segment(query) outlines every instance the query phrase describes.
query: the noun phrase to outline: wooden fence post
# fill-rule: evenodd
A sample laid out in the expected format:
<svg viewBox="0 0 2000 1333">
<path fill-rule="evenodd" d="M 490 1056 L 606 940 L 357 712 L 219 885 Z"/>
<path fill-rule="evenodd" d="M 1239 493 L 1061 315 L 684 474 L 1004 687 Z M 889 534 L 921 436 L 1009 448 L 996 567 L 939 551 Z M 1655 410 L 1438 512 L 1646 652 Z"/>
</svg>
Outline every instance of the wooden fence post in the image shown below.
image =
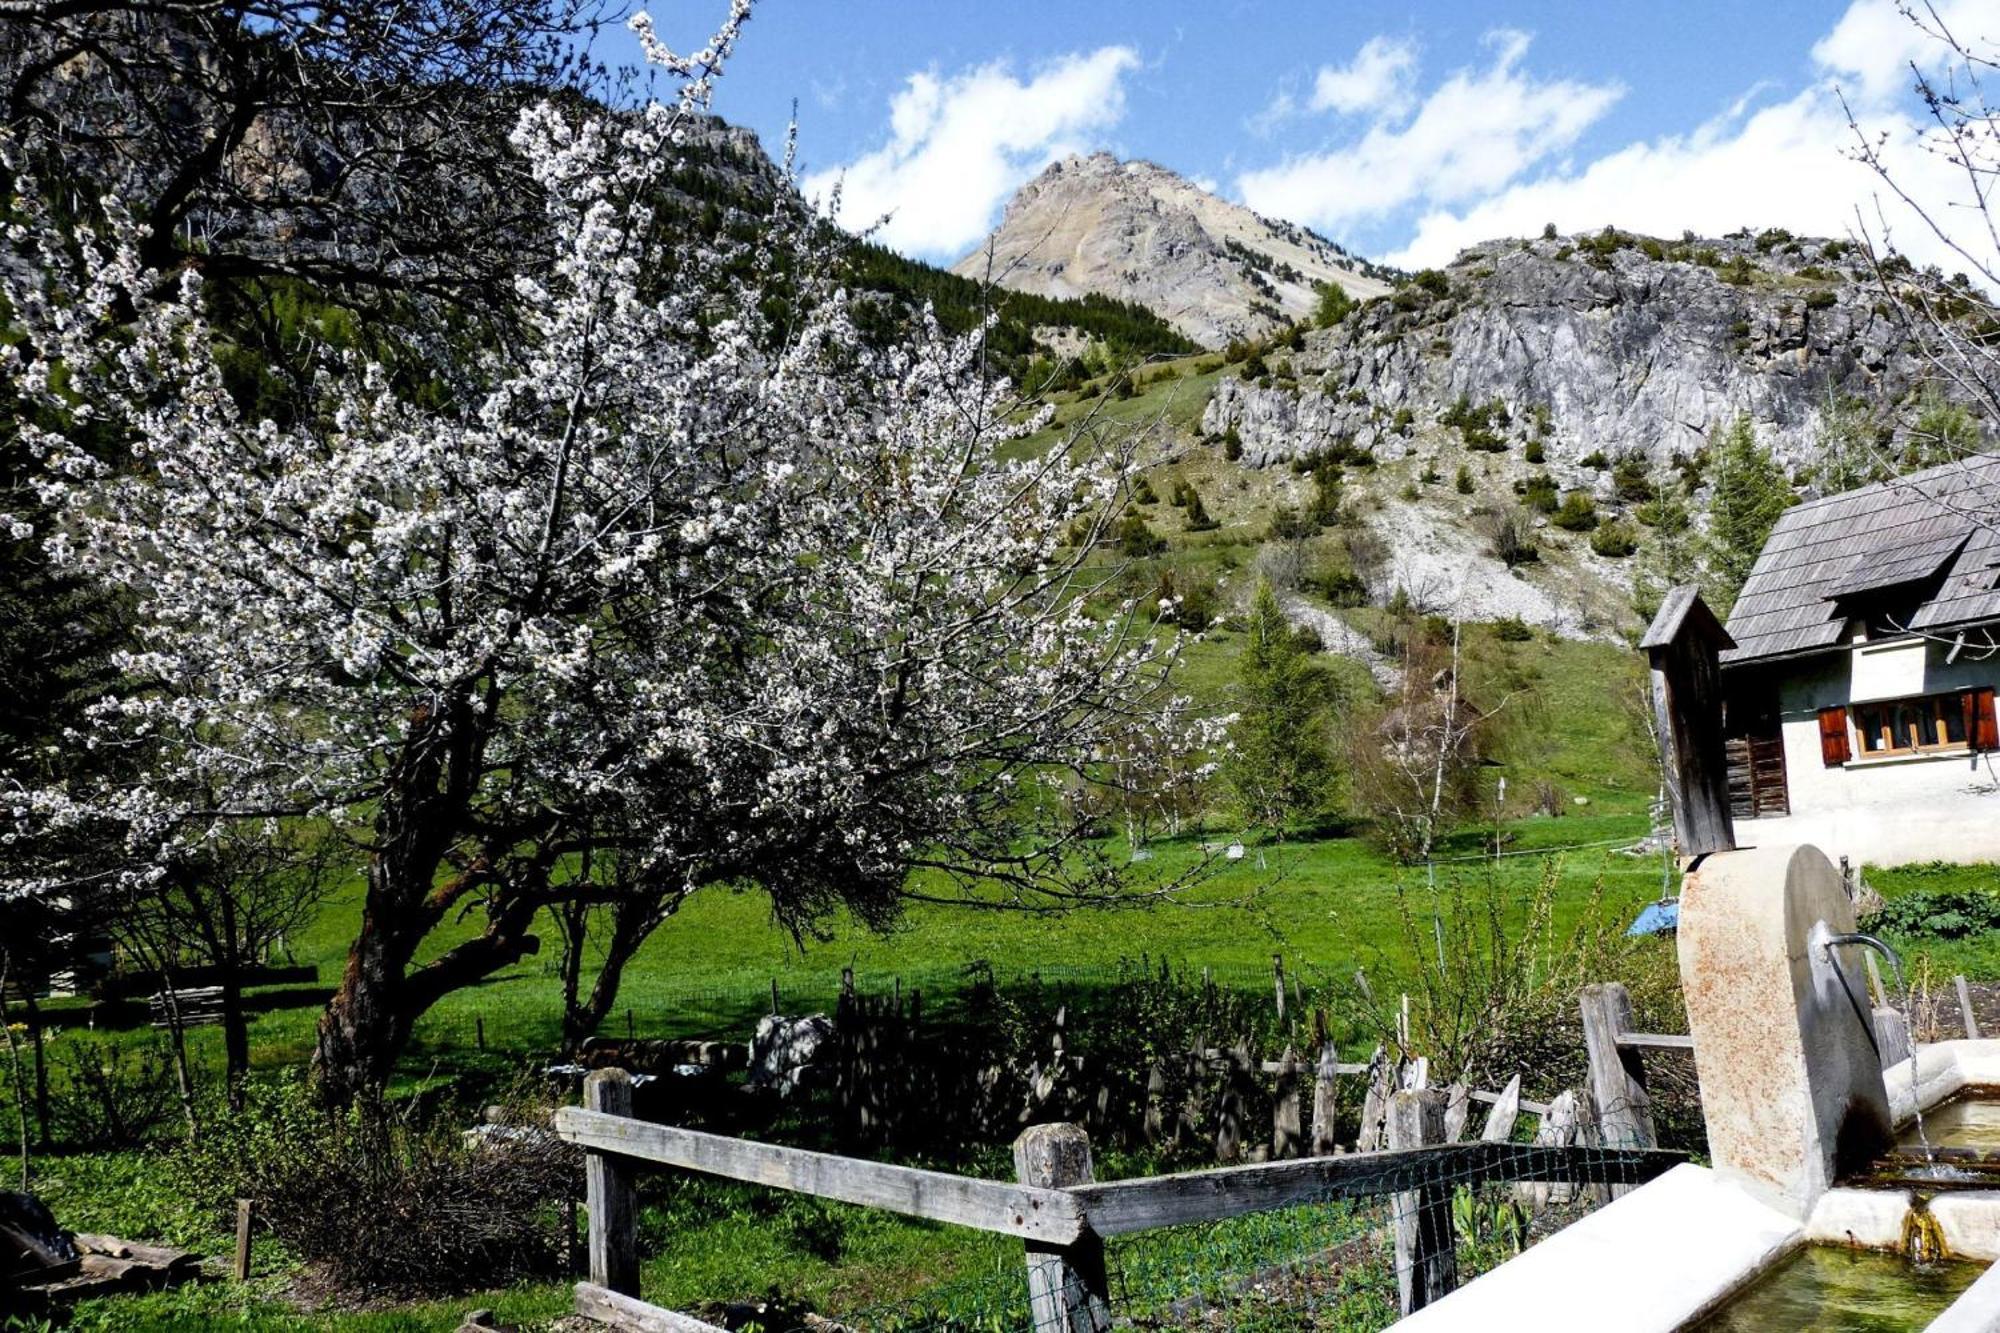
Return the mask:
<svg viewBox="0 0 2000 1333">
<path fill-rule="evenodd" d="M 1895 1008 L 1884 1006 L 1874 1009 L 1873 1014 L 1879 1060 L 1884 1069 L 1912 1056 L 1908 1018 Z"/>
<path fill-rule="evenodd" d="M 1396 1272 L 1401 1313 L 1407 1316 L 1447 1295 L 1456 1284 L 1455 1249 L 1451 1206 L 1453 1190 L 1448 1184 L 1436 1183 L 1393 1196 Z M 1445 1096 L 1440 1090 L 1428 1090 L 1394 1093 L 1389 1100 L 1387 1132 L 1389 1150 L 1394 1151 L 1444 1143 Z"/>
<path fill-rule="evenodd" d="M 1583 986 L 1579 1002 L 1590 1073 L 1590 1091 L 1596 1107 L 1599 1131 L 1606 1146 L 1621 1148 L 1652 1148 L 1657 1146 L 1641 1055 L 1637 1048 L 1619 1045 L 1619 1036 L 1633 1029 L 1633 1013 L 1628 990 L 1619 982 Z M 1628 1192 L 1627 1187 L 1613 1187 L 1613 1198 Z"/>
<path fill-rule="evenodd" d="M 640 1293 L 633 1164 L 627 1159 L 593 1150 L 586 1154 L 586 1203 L 589 1223 L 588 1246 L 589 1279 L 593 1284 L 623 1295 L 636 1296 Z M 632 1086 L 629 1074 L 621 1068 L 595 1070 L 584 1078 L 584 1109 L 619 1116 L 632 1115 Z"/>
<path fill-rule="evenodd" d="M 1312 1114 L 1312 1155 L 1327 1156 L 1336 1153 L 1338 1053 L 1332 1040 L 1324 1040 L 1320 1047 L 1314 1087 Z"/>
<path fill-rule="evenodd" d="M 1959 1001 L 1966 1039 L 1980 1040 L 1980 1033 L 1973 1007 L 1967 980 L 1962 974 L 1955 977 L 1955 985 Z"/>
<path fill-rule="evenodd" d="M 237 1199 L 236 1240 L 233 1271 L 234 1280 L 240 1283 L 249 1281 L 251 1262 L 253 1211 L 253 1202 L 248 1199 Z"/>
<path fill-rule="evenodd" d="M 1301 1152 L 1303 1135 L 1300 1078 L 1301 1066 L 1292 1047 L 1287 1044 L 1280 1059 L 1273 1108 L 1273 1127 L 1269 1159 L 1274 1161 L 1297 1157 Z"/>
<path fill-rule="evenodd" d="M 1275 1004 L 1277 1023 L 1282 1028 L 1286 1018 L 1286 992 L 1284 966 L 1282 954 L 1273 954 Z"/>
<path fill-rule="evenodd" d="M 1112 1324 L 1104 1247 L 1101 1239 L 1087 1229 L 1077 1241 L 1067 1246 L 1052 1246 L 1025 1240 L 1033 1328 L 1038 1333 L 1107 1333 Z M 1021 1184 L 1045 1188 L 1064 1188 L 1092 1183 L 1094 1176 L 1088 1136 L 1080 1126 L 1060 1123 L 1030 1126 L 1014 1141 L 1013 1150 L 1017 1179 Z"/>
</svg>

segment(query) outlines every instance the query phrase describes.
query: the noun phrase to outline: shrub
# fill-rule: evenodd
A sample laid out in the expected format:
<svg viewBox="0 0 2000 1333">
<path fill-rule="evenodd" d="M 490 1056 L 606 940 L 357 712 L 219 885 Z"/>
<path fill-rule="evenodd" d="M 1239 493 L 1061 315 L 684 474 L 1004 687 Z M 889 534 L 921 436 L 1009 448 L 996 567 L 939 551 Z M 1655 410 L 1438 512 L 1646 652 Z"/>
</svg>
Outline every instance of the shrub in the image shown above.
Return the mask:
<svg viewBox="0 0 2000 1333">
<path fill-rule="evenodd" d="M 1273 540 L 1300 540 L 1315 535 L 1318 525 L 1303 515 L 1294 507 L 1281 504 L 1272 510 L 1268 536 Z"/>
<path fill-rule="evenodd" d="M 1129 514 L 1120 520 L 1115 528 L 1114 533 L 1120 551 L 1127 556 L 1142 557 L 1156 554 L 1166 549 L 1168 543 L 1153 531 L 1141 515 Z"/>
<path fill-rule="evenodd" d="M 1435 484 L 1441 480 L 1441 475 L 1434 461 L 1427 461 L 1418 478 L 1420 484 L 1429 485 Z"/>
<path fill-rule="evenodd" d="M 1542 464 L 1546 457 L 1545 445 L 1540 438 L 1531 438 L 1526 445 L 1524 455 L 1526 461 L 1531 464 Z"/>
<path fill-rule="evenodd" d="M 75 1147 L 122 1148 L 139 1144 L 166 1125 L 178 1111 L 171 1052 L 165 1038 L 156 1034 L 142 1043 L 121 1042 L 107 1037 L 79 1032 L 51 1047 L 50 1061 L 57 1093 L 50 1104 L 51 1129 L 62 1142 Z"/>
<path fill-rule="evenodd" d="M 1133 499 L 1135 503 L 1142 505 L 1149 505 L 1156 504 L 1158 500 L 1157 494 L 1149 478 L 1140 476 L 1133 488 Z"/>
<path fill-rule="evenodd" d="M 1601 556 L 1611 558 L 1623 558 L 1631 555 L 1637 550 L 1638 538 L 1629 525 L 1618 520 L 1600 525 L 1591 535 L 1590 544 L 1592 551 Z"/>
<path fill-rule="evenodd" d="M 1555 240 L 1558 236 L 1557 226 L 1553 221 L 1545 224 L 1541 234 L 1543 240 Z"/>
<path fill-rule="evenodd" d="M 1807 310 L 1814 311 L 1827 309 L 1836 305 L 1837 299 L 1834 292 L 1827 290 L 1818 290 L 1807 295 L 1804 303 Z"/>
<path fill-rule="evenodd" d="M 1623 454 L 1615 461 L 1612 470 L 1615 493 L 1620 501 L 1629 504 L 1642 504 L 1654 498 L 1654 487 L 1649 474 L 1648 459 L 1637 451 Z"/>
<path fill-rule="evenodd" d="M 1406 435 L 1410 433 L 1414 426 L 1414 413 L 1411 408 L 1405 406 L 1397 409 L 1392 420 L 1392 426 L 1398 433 Z"/>
<path fill-rule="evenodd" d="M 1597 527 L 1599 520 L 1594 500 L 1587 491 L 1572 491 L 1563 497 L 1562 503 L 1551 518 L 1552 523 L 1565 530 L 1578 532 L 1589 531 Z"/>
<path fill-rule="evenodd" d="M 1354 307 L 1354 301 L 1339 284 L 1332 282 L 1322 282 L 1316 285 L 1318 296 L 1315 312 L 1315 322 L 1322 328 L 1333 326 L 1341 322 Z"/>
<path fill-rule="evenodd" d="M 266 1225 L 291 1253 L 324 1266 L 333 1280 L 357 1290 L 420 1293 L 497 1285 L 533 1273 L 554 1272 L 564 1251 L 558 1202 L 576 1196 L 582 1155 L 542 1129 L 525 1126 L 468 1141 L 451 1116 L 440 1114 L 432 1125 L 378 1111 L 326 1113 L 315 1106 L 300 1081 L 251 1083 L 244 1110 L 210 1121 L 199 1143 L 183 1150 L 181 1160 L 188 1190 L 208 1198 L 218 1213 L 235 1198 L 253 1198 Z"/>
<path fill-rule="evenodd" d="M 1413 285 L 1437 297 L 1448 296 L 1450 289 L 1450 283 L 1446 274 L 1436 269 L 1424 269 L 1415 274 L 1411 280 Z"/>
<path fill-rule="evenodd" d="M 1497 622 L 1495 626 L 1496 635 L 1502 642 L 1524 642 L 1532 640 L 1535 632 L 1517 616 L 1509 616 Z"/>
<path fill-rule="evenodd" d="M 1461 465 L 1457 470 L 1455 478 L 1455 488 L 1459 494 L 1470 495 L 1475 491 L 1474 479 L 1469 466 Z"/>
<path fill-rule="evenodd" d="M 1491 536 L 1492 553 L 1509 569 L 1539 560 L 1539 550 L 1534 538 L 1532 522 L 1526 512 L 1517 507 L 1500 514 L 1493 524 Z"/>
<path fill-rule="evenodd" d="M 1544 472 L 1530 477 L 1517 488 L 1524 501 L 1531 509 L 1541 513 L 1555 513 L 1559 503 L 1557 486 L 1552 476 Z"/>
<path fill-rule="evenodd" d="M 1596 470 L 1604 470 L 1610 466 L 1608 457 L 1601 448 L 1593 451 L 1580 460 L 1580 466 Z"/>
<path fill-rule="evenodd" d="M 1976 889 L 1947 889 L 1943 890 L 1921 890 L 1889 900 L 1881 910 L 1869 918 L 1869 930 L 1878 933 L 1884 932 L 1937 939 L 1958 939 L 2000 928 L 2000 895 Z"/>
<path fill-rule="evenodd" d="M 1223 453 L 1226 460 L 1234 462 L 1241 459 L 1243 451 L 1241 438 L 1238 428 L 1233 424 L 1228 427 L 1223 436 Z"/>
</svg>

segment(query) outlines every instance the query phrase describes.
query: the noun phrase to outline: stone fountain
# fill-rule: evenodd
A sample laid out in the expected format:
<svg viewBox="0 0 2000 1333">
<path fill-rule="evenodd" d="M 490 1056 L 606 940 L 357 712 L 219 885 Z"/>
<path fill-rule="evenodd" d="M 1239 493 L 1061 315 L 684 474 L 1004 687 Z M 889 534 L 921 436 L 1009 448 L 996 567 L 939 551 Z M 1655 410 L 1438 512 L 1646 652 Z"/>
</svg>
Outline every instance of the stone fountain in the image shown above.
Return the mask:
<svg viewBox="0 0 2000 1333">
<path fill-rule="evenodd" d="M 1668 1333 L 1703 1318 L 1809 1241 L 1900 1251 L 1914 1213 L 1956 1258 L 2000 1259 L 2000 1191 L 1959 1192 L 1929 1204 L 1910 1190 L 1847 1188 L 1837 1182 L 1866 1168 L 1892 1144 L 1896 1125 L 1969 1084 L 2000 1083 L 2000 1041 L 1939 1042 L 1900 1062 L 1882 1055 L 1858 953 L 1854 913 L 1839 872 L 1816 847 L 1728 849 L 1699 859 L 1684 876 L 1679 921 L 1679 961 L 1712 1166 L 1682 1165 L 1584 1218 L 1397 1325 L 1414 1333 L 1533 1326 L 1546 1333 L 1608 1329 Z M 2000 1268 L 1978 1279 L 1930 1329 L 2000 1331 Z"/>
</svg>

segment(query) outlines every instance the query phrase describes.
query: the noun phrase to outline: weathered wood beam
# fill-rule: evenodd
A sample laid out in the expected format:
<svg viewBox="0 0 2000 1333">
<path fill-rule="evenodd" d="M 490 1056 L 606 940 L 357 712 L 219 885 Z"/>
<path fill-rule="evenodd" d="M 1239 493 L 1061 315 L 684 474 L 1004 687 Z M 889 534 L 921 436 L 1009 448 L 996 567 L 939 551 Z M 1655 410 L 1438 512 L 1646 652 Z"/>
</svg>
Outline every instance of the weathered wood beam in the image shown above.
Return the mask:
<svg viewBox="0 0 2000 1333">
<path fill-rule="evenodd" d="M 1632 1032 L 1623 1032 L 1616 1035 L 1616 1045 L 1622 1048 L 1643 1049 L 1678 1050 L 1693 1051 L 1693 1037 L 1687 1034 L 1667 1034 Z"/>
<path fill-rule="evenodd" d="M 553 1123 L 559 1136 L 584 1148 L 684 1169 L 1056 1245 L 1067 1245 L 1082 1235 L 1085 1225 L 1082 1207 L 1070 1193 L 873 1162 L 711 1134 L 566 1107 L 558 1110 Z"/>
<path fill-rule="evenodd" d="M 1390 1152 L 1363 1153 L 1233 1167 L 1092 1185 L 1068 1191 L 1085 1209 L 1090 1229 L 1105 1237 L 1161 1227 L 1222 1220 L 1251 1213 L 1339 1198 L 1367 1197 L 1404 1192 L 1429 1184 L 1455 1185 L 1494 1181 L 1545 1180 L 1578 1183 L 1641 1184 L 1688 1160 L 1676 1151 L 1473 1142 Z"/>
<path fill-rule="evenodd" d="M 628 1333 L 726 1333 L 717 1326 L 639 1300 L 588 1282 L 577 1283 L 575 1294 L 575 1311 L 577 1315 Z"/>
</svg>

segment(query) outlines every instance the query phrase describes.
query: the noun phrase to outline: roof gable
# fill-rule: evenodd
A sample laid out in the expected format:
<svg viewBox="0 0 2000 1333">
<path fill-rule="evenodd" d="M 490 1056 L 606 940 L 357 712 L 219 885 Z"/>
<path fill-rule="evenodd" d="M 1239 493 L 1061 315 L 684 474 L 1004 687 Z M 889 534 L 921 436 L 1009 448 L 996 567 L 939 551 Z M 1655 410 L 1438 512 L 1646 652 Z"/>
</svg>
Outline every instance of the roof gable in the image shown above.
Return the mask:
<svg viewBox="0 0 2000 1333">
<path fill-rule="evenodd" d="M 1727 629 L 1738 646 L 1721 654 L 1725 665 L 1823 650 L 1839 643 L 1847 618 L 1840 599 L 1935 579 L 1937 586 L 1913 617 L 1911 629 L 1936 630 L 2000 619 L 2000 455 L 1984 454 L 1795 506 L 1779 517 L 1728 618 Z"/>
</svg>

